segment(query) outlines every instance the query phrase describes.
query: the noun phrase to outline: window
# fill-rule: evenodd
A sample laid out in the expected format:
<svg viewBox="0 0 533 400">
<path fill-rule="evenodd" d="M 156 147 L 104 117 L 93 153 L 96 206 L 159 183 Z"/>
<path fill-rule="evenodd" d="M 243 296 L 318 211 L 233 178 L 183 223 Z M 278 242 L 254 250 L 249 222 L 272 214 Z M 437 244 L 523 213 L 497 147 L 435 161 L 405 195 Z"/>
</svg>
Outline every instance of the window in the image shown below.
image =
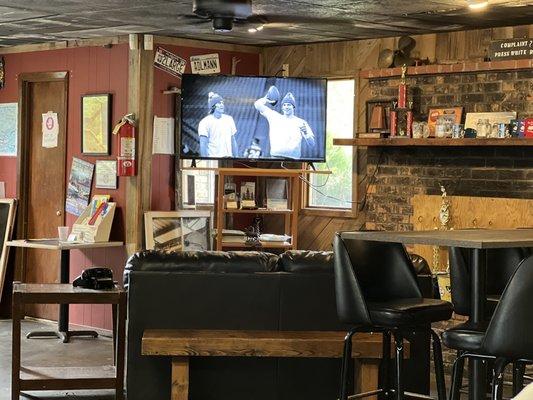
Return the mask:
<svg viewBox="0 0 533 400">
<path fill-rule="evenodd" d="M 183 206 L 187 205 L 192 206 L 196 204 L 214 204 L 215 190 L 215 172 L 212 170 L 201 170 L 188 169 L 186 170 L 182 170 L 182 192 Z M 218 168 L 218 161 L 214 160 L 197 160 L 195 165 L 199 168 Z M 191 163 L 190 159 L 182 162 L 183 167 L 189 167 Z"/>
<path fill-rule="evenodd" d="M 352 209 L 352 176 L 353 148 L 349 146 L 333 146 L 333 138 L 353 138 L 354 123 L 354 103 L 355 83 L 353 79 L 328 80 L 327 99 L 326 151 L 326 163 L 318 163 L 314 166 L 319 170 L 331 170 L 331 175 L 317 174 L 310 174 L 310 185 L 308 185 L 308 208 Z"/>
</svg>

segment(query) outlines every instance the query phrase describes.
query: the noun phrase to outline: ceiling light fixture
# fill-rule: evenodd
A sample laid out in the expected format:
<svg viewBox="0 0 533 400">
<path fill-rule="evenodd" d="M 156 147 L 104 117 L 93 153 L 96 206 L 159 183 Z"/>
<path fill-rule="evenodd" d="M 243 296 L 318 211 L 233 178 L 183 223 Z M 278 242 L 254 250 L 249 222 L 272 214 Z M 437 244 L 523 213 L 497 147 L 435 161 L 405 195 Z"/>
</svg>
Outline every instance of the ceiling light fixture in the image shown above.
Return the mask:
<svg viewBox="0 0 533 400">
<path fill-rule="evenodd" d="M 255 28 L 249 28 L 248 31 L 250 33 L 256 33 L 257 31 L 257 29 Z"/>
<path fill-rule="evenodd" d="M 259 31 L 263 30 L 264 26 L 262 25 L 259 26 L 255 29 L 258 31 Z"/>
<path fill-rule="evenodd" d="M 255 28 L 249 28 L 248 31 L 250 33 L 255 33 L 259 31 L 263 30 L 264 26 L 262 25 L 259 26 Z"/>
<path fill-rule="evenodd" d="M 479 10 L 484 8 L 488 6 L 488 0 L 467 0 L 468 5 L 470 9 L 475 10 Z"/>
</svg>

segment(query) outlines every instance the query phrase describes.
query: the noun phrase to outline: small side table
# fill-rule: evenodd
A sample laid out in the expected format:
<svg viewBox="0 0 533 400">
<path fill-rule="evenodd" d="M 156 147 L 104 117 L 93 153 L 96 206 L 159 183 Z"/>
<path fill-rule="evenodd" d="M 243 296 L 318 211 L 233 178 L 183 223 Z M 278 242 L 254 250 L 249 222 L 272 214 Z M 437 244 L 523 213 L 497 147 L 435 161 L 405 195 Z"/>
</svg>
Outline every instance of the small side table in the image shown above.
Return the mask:
<svg viewBox="0 0 533 400">
<path fill-rule="evenodd" d="M 14 283 L 13 290 L 12 364 L 12 400 L 18 400 L 22 390 L 70 390 L 93 389 L 116 389 L 116 400 L 123 400 L 125 340 L 126 294 L 120 287 L 109 290 L 95 290 L 76 288 L 69 284 L 28 284 Z M 113 314 L 117 316 L 113 326 L 113 335 L 115 354 L 115 365 L 108 366 L 68 368 L 54 367 L 21 367 L 21 320 L 24 316 L 24 308 L 25 304 L 113 304 Z"/>
<path fill-rule="evenodd" d="M 20 240 L 14 240 L 5 242 L 7 246 L 38 249 L 53 250 L 60 250 L 60 272 L 59 283 L 69 283 L 70 261 L 70 250 L 78 250 L 99 248 L 116 247 L 122 246 L 123 242 L 107 242 L 85 243 L 79 243 L 61 242 L 57 239 L 24 239 Z M 94 331 L 69 331 L 69 309 L 68 304 L 60 304 L 59 308 L 58 327 L 58 331 L 37 331 L 28 333 L 26 338 L 41 337 L 52 337 L 61 338 L 64 343 L 69 343 L 70 337 L 79 336 L 88 336 L 96 338 L 99 335 Z"/>
</svg>

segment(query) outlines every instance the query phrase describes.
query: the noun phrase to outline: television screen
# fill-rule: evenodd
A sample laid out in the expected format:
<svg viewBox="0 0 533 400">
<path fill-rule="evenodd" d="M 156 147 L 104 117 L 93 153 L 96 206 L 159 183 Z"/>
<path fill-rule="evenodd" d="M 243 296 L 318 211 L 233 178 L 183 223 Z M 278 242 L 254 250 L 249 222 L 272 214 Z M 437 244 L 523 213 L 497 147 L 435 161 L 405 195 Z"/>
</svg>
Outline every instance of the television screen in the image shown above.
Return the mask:
<svg viewBox="0 0 533 400">
<path fill-rule="evenodd" d="M 185 74 L 182 79 L 181 130 L 180 141 L 181 157 L 187 159 L 211 159 L 272 160 L 325 161 L 326 95 L 326 79 L 308 78 L 255 77 L 231 76 L 212 76 Z"/>
</svg>

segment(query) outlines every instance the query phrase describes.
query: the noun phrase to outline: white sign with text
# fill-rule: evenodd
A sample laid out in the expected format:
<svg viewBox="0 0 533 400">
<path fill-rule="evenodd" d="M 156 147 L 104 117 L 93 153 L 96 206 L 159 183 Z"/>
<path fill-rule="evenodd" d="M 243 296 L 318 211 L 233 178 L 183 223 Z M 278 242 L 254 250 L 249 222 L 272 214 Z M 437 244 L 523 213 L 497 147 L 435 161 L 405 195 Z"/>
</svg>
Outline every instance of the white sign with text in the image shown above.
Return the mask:
<svg viewBox="0 0 533 400">
<path fill-rule="evenodd" d="M 192 73 L 197 74 L 213 74 L 220 73 L 220 68 L 219 53 L 214 53 L 212 54 L 201 55 L 195 56 L 191 56 L 190 59 Z"/>
</svg>

